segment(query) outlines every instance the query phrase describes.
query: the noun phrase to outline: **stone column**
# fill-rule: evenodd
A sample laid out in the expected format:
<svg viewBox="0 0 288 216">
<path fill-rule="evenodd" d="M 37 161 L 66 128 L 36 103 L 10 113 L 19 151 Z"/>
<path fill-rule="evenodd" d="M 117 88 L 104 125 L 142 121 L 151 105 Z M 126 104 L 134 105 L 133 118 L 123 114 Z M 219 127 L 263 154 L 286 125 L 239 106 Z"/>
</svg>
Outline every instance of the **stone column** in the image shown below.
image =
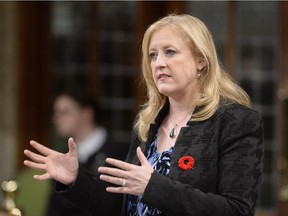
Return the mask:
<svg viewBox="0 0 288 216">
<path fill-rule="evenodd" d="M 15 70 L 16 60 L 16 21 L 15 23 L 16 17 L 15 3 L 7 1 L 8 2 L 0 2 L 0 160 L 0 184 L 3 180 L 7 180 L 15 177 L 16 171 L 16 161 L 17 163 L 16 153 L 17 149 L 16 144 L 16 112 L 16 74 Z M 0 191 L 0 203 L 2 203 L 3 195 Z"/>
</svg>

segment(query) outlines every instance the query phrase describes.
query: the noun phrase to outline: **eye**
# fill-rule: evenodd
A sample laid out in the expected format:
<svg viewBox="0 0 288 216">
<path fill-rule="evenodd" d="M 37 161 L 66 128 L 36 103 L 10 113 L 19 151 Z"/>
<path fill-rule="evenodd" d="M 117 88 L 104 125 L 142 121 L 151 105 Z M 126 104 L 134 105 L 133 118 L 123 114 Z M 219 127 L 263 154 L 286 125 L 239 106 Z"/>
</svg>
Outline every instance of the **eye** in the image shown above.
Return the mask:
<svg viewBox="0 0 288 216">
<path fill-rule="evenodd" d="M 151 52 L 150 51 L 149 56 L 151 60 L 156 60 L 157 56 L 157 53 L 155 52 Z"/>
<path fill-rule="evenodd" d="M 174 56 L 176 53 L 176 51 L 171 49 L 167 49 L 165 52 L 166 55 L 169 56 Z"/>
</svg>

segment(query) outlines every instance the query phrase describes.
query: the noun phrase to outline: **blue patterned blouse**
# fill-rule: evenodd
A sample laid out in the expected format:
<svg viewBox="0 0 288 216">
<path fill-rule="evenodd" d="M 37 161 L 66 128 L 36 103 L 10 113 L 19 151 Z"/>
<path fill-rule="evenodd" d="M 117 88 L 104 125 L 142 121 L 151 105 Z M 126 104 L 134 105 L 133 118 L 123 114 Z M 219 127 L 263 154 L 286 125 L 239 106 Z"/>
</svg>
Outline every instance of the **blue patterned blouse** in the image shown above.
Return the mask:
<svg viewBox="0 0 288 216">
<path fill-rule="evenodd" d="M 166 176 L 168 176 L 170 168 L 171 155 L 173 150 L 173 147 L 172 147 L 166 151 L 159 153 L 157 150 L 157 137 L 156 135 L 155 139 L 148 149 L 146 156 L 147 159 L 154 169 L 156 171 Z M 129 195 L 128 196 L 127 211 L 128 211 L 127 215 L 130 216 L 157 216 L 161 214 L 161 211 L 156 208 L 152 206 L 147 205 L 141 202 L 141 196 Z"/>
</svg>

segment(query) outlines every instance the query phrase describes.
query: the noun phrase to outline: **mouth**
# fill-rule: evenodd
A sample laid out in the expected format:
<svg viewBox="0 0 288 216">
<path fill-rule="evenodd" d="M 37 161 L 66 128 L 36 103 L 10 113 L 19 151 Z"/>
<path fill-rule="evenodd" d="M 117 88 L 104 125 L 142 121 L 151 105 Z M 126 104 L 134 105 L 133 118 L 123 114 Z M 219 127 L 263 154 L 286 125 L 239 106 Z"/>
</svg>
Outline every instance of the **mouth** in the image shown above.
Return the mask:
<svg viewBox="0 0 288 216">
<path fill-rule="evenodd" d="M 158 77 L 159 80 L 164 79 L 172 76 L 166 74 L 162 73 L 163 74 L 159 74 Z"/>
</svg>

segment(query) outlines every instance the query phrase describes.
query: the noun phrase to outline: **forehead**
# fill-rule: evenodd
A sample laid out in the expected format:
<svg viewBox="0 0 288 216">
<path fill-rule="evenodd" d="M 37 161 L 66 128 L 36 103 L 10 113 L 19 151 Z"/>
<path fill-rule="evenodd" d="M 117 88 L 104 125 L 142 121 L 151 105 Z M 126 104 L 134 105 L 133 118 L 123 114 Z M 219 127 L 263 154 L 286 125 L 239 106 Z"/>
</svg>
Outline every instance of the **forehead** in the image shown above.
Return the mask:
<svg viewBox="0 0 288 216">
<path fill-rule="evenodd" d="M 164 45 L 162 46 L 175 45 L 187 45 L 187 43 L 183 34 L 181 33 L 177 27 L 173 26 L 164 26 L 152 33 L 149 46 L 149 49 L 153 49 L 154 47 Z"/>
<path fill-rule="evenodd" d="M 58 97 L 55 101 L 55 107 L 77 107 L 78 105 L 78 104 L 74 99 L 70 97 L 65 95 L 62 95 Z"/>
</svg>

